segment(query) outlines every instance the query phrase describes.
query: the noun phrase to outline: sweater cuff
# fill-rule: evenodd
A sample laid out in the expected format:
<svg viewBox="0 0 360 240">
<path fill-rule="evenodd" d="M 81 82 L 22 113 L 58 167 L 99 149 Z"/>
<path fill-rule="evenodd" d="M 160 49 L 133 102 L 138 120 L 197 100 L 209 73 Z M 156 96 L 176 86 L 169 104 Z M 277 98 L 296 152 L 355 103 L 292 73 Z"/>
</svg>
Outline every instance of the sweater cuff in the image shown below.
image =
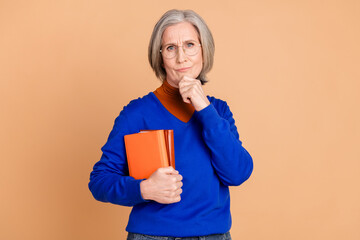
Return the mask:
<svg viewBox="0 0 360 240">
<path fill-rule="evenodd" d="M 204 130 L 211 129 L 212 127 L 217 125 L 222 119 L 215 108 L 211 103 L 210 105 L 200 111 L 196 112 L 196 116 L 198 120 L 202 123 Z"/>
<path fill-rule="evenodd" d="M 144 180 L 142 179 L 140 180 L 133 180 L 129 182 L 128 187 L 128 191 L 130 192 L 129 196 L 133 196 L 129 200 L 134 203 L 134 205 L 141 203 L 147 202 L 147 200 L 143 199 L 142 195 L 141 194 L 140 183 Z"/>
</svg>

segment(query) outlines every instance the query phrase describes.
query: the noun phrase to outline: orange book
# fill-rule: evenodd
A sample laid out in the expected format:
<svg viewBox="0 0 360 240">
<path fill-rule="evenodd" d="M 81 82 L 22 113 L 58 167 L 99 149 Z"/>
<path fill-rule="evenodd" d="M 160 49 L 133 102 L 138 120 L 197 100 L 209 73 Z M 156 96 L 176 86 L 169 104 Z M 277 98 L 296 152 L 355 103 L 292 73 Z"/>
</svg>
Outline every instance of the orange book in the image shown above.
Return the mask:
<svg viewBox="0 0 360 240">
<path fill-rule="evenodd" d="M 175 168 L 174 142 L 173 139 L 173 130 L 148 130 L 144 131 L 137 133 L 124 136 L 128 166 L 129 168 L 129 175 L 137 179 L 145 179 L 149 177 L 154 172 L 159 168 L 171 166 Z"/>
</svg>

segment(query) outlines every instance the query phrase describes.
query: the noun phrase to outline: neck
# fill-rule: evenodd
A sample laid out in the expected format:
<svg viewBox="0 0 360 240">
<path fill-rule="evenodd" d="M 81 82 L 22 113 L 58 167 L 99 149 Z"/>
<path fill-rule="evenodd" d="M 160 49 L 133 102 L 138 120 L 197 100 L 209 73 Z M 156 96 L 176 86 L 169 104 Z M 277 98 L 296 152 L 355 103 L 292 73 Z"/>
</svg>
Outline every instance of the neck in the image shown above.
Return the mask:
<svg viewBox="0 0 360 240">
<path fill-rule="evenodd" d="M 172 86 L 169 82 L 165 80 L 162 85 L 161 88 L 163 90 L 164 94 L 169 96 L 170 97 L 180 96 L 181 97 L 179 90 L 179 88 L 177 87 Z"/>
<path fill-rule="evenodd" d="M 179 88 L 178 84 L 165 80 L 164 79 L 164 83 L 168 84 L 169 85 L 174 88 Z"/>
<path fill-rule="evenodd" d="M 171 85 L 165 80 L 161 86 L 157 89 L 154 92 L 155 95 L 167 110 L 176 117 L 182 121 L 185 122 L 189 121 L 189 120 L 194 112 L 195 111 L 194 107 L 190 104 L 184 102 L 178 88 Z"/>
</svg>

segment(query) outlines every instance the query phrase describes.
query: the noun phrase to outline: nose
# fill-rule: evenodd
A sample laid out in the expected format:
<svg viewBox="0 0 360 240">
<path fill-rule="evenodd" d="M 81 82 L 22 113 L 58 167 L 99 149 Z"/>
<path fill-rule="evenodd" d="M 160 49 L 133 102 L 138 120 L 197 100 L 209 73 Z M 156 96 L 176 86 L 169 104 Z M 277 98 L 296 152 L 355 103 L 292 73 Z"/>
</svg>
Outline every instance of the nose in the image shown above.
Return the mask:
<svg viewBox="0 0 360 240">
<path fill-rule="evenodd" d="M 182 46 L 180 48 L 179 46 L 177 50 L 178 50 L 176 57 L 177 62 L 181 63 L 182 62 L 186 61 L 187 57 Z"/>
</svg>

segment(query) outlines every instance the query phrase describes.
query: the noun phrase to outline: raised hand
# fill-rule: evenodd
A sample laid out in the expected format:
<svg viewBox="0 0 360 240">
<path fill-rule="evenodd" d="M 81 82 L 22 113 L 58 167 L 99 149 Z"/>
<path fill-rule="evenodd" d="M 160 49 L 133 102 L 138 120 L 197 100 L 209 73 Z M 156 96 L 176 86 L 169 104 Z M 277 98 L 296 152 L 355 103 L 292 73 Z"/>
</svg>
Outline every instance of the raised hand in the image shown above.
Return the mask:
<svg viewBox="0 0 360 240">
<path fill-rule="evenodd" d="M 180 80 L 179 85 L 179 90 L 184 102 L 189 103 L 191 103 L 194 107 L 196 111 L 200 111 L 208 106 L 210 103 L 207 98 L 204 92 L 200 81 L 186 76 L 185 76 Z"/>
</svg>

